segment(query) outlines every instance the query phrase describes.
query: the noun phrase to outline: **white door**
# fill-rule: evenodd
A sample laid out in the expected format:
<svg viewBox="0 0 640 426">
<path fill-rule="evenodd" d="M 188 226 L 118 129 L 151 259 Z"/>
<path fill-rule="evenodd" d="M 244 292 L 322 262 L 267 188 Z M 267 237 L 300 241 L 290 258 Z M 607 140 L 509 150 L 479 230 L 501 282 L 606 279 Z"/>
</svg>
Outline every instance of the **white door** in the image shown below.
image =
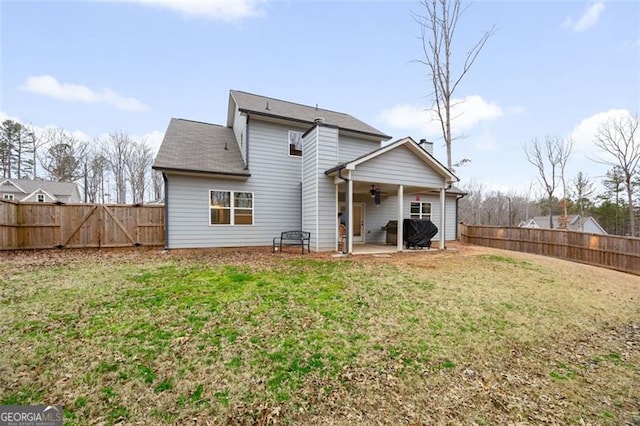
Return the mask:
<svg viewBox="0 0 640 426">
<path fill-rule="evenodd" d="M 357 203 L 353 202 L 353 243 L 364 243 L 365 227 L 365 203 Z M 345 203 L 340 203 L 340 207 L 341 211 L 345 208 Z"/>
</svg>

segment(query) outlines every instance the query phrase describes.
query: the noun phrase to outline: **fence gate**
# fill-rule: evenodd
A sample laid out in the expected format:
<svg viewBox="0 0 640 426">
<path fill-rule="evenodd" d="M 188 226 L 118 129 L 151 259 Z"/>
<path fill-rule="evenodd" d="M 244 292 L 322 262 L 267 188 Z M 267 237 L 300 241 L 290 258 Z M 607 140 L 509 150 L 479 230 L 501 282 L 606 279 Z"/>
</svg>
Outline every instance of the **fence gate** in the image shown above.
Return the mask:
<svg viewBox="0 0 640 426">
<path fill-rule="evenodd" d="M 33 203 L 16 203 L 8 210 L 11 214 L 0 215 L 0 249 L 84 248 L 119 247 L 149 245 L 162 245 L 164 241 L 164 206 L 105 205 L 99 204 L 70 204 L 64 205 Z"/>
</svg>

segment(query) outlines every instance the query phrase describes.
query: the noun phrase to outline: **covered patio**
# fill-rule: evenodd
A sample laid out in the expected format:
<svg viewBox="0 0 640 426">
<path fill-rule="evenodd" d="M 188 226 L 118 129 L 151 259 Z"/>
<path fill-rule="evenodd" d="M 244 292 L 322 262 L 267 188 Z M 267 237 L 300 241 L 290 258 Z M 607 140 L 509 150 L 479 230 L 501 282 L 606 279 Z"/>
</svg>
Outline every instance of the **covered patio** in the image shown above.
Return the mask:
<svg viewBox="0 0 640 426">
<path fill-rule="evenodd" d="M 431 220 L 439 229 L 438 249 L 444 250 L 446 237 L 451 234 L 447 229 L 447 204 L 454 209 L 456 204 L 447 202 L 447 191 L 458 179 L 429 153 L 410 138 L 404 138 L 354 160 L 325 171 L 325 175 L 332 178 L 335 186 L 336 212 L 341 212 L 343 217 L 339 220 L 336 214 L 336 251 L 340 245 L 344 254 L 404 251 L 403 225 L 404 218 L 425 219 Z M 394 247 L 386 243 L 384 227 L 390 221 L 397 221 L 397 234 Z M 345 227 L 344 238 L 339 233 L 340 220 Z"/>
</svg>

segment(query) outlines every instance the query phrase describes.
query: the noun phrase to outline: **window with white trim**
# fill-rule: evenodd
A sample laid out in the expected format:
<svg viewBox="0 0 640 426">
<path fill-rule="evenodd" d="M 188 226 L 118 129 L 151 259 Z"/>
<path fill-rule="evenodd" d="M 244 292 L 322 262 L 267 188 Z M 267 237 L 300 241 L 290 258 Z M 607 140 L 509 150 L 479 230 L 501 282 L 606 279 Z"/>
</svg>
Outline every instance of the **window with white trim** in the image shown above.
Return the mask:
<svg viewBox="0 0 640 426">
<path fill-rule="evenodd" d="M 303 133 L 293 131 L 289 131 L 288 134 L 289 156 L 302 156 L 302 145 L 303 141 L 302 137 Z"/>
<path fill-rule="evenodd" d="M 45 195 L 43 194 L 37 194 L 36 197 L 37 202 L 42 203 L 46 202 L 45 201 Z"/>
<path fill-rule="evenodd" d="M 10 200 L 10 201 L 14 200 L 14 194 L 6 194 L 6 193 L 2 195 L 2 198 L 5 200 Z"/>
<path fill-rule="evenodd" d="M 253 192 L 248 192 L 217 190 L 210 190 L 210 225 L 253 225 Z"/>
<path fill-rule="evenodd" d="M 431 220 L 431 202 L 411 202 L 410 211 L 410 216 L 412 219 L 416 219 Z"/>
</svg>

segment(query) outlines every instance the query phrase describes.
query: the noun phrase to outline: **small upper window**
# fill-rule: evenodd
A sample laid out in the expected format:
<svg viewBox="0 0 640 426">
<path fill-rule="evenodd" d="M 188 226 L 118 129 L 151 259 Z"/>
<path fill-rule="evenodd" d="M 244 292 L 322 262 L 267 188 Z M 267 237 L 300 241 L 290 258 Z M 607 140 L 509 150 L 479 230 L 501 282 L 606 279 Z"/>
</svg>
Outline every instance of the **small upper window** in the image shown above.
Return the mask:
<svg viewBox="0 0 640 426">
<path fill-rule="evenodd" d="M 37 194 L 36 198 L 38 203 L 44 203 L 45 201 L 45 195 L 43 194 Z"/>
<path fill-rule="evenodd" d="M 2 198 L 5 200 L 14 200 L 14 194 L 4 194 L 3 193 Z"/>
<path fill-rule="evenodd" d="M 412 219 L 416 219 L 431 220 L 431 203 L 427 202 L 411 202 L 410 211 L 410 216 Z"/>
<path fill-rule="evenodd" d="M 302 156 L 302 145 L 303 141 L 301 132 L 289 131 L 288 133 L 289 155 L 292 156 Z"/>
</svg>

